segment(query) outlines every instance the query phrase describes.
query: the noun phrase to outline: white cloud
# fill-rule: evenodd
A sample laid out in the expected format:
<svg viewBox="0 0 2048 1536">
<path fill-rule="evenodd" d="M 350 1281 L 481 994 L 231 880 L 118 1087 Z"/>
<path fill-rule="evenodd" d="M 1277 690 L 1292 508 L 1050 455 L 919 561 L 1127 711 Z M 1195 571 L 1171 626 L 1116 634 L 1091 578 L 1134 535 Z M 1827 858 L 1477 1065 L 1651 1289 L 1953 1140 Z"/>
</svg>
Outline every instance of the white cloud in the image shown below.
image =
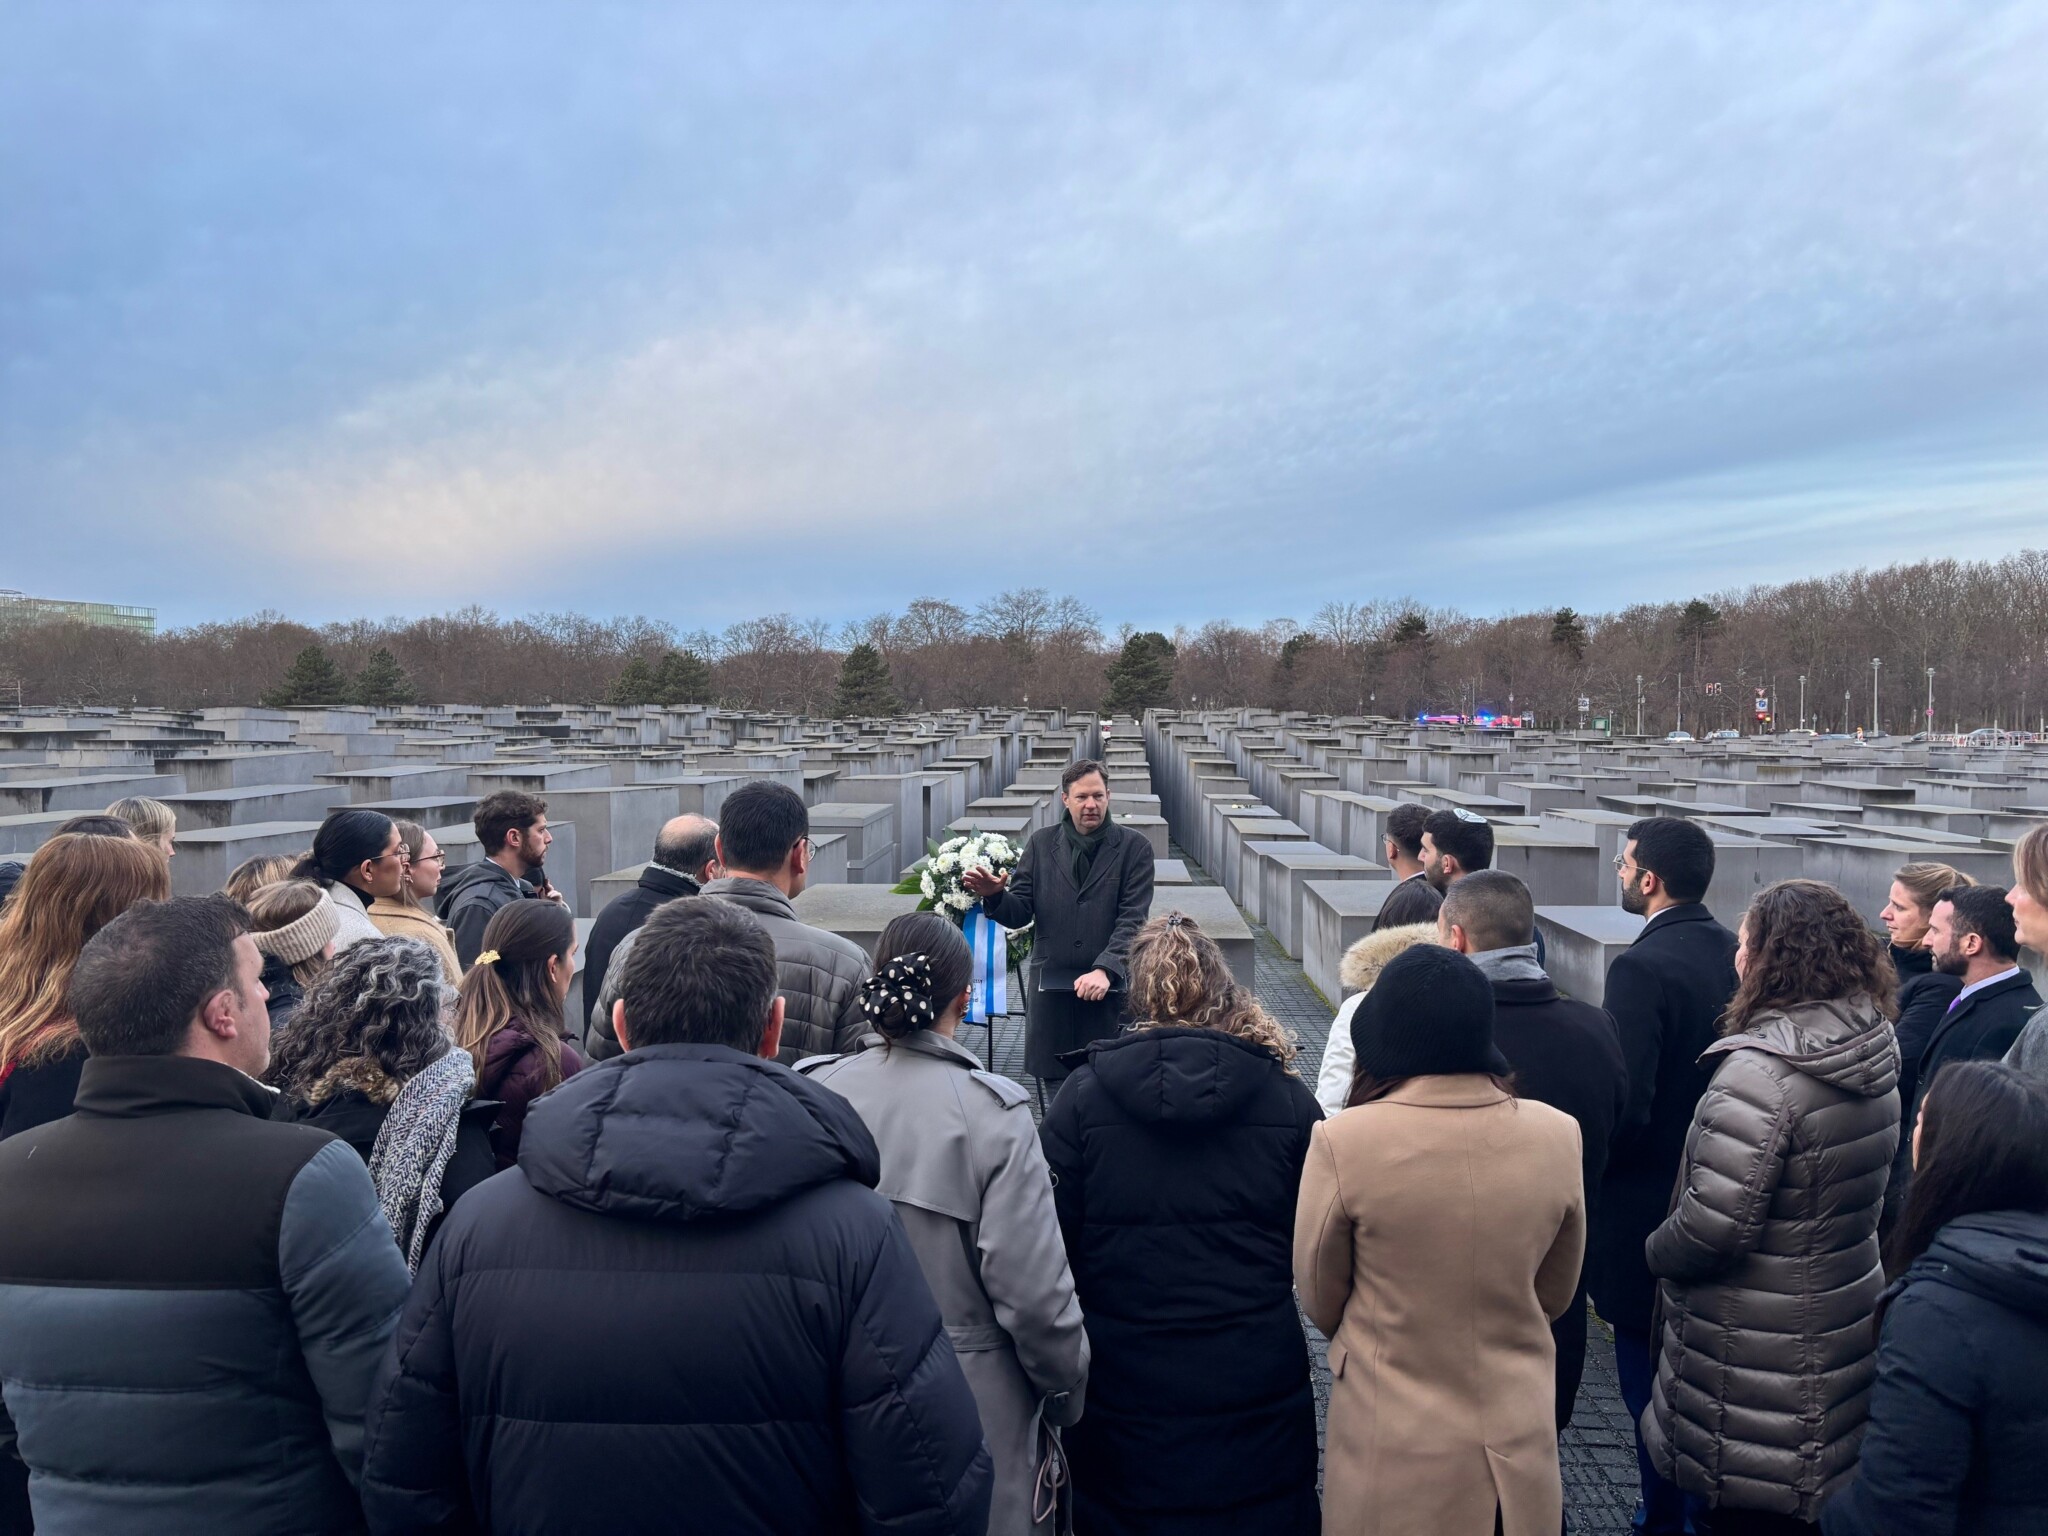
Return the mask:
<svg viewBox="0 0 2048 1536">
<path fill-rule="evenodd" d="M 36 371 L 0 374 L 1 470 L 54 501 L 46 566 L 91 568 L 92 544 L 63 530 L 113 527 L 145 495 L 180 509 L 177 546 L 153 570 L 192 604 L 292 602 L 312 566 L 330 612 L 390 606 L 390 548 L 432 560 L 438 601 L 497 594 L 491 542 L 548 549 L 524 598 L 660 609 L 691 554 L 716 558 L 719 590 L 690 600 L 741 615 L 792 565 L 809 584 L 775 605 L 857 613 L 934 589 L 950 564 L 1073 589 L 1144 622 L 1312 609 L 1324 596 L 1396 591 L 1479 606 L 1684 591 L 1705 572 L 1902 556 L 2019 542 L 2048 507 L 2025 411 L 2048 354 L 2048 123 L 2038 111 L 2048 20 L 2037 7 L 1729 6 L 1694 12 L 1466 5 L 1433 10 L 1010 9 L 605 15 L 565 65 L 551 24 L 499 13 L 484 40 L 457 24 L 388 61 L 358 33 L 280 66 L 259 27 L 240 64 L 158 37 L 156 140 L 103 167 L 121 135 L 84 136 L 70 175 L 7 200 L 28 212 L 0 253 L 30 278 L 0 317 Z M 250 577 L 224 600 L 186 552 L 213 537 L 250 553 Z M 233 109 L 236 66 L 260 86 L 248 121 Z M 382 73 L 372 114 L 350 95 L 363 68 Z"/>
</svg>

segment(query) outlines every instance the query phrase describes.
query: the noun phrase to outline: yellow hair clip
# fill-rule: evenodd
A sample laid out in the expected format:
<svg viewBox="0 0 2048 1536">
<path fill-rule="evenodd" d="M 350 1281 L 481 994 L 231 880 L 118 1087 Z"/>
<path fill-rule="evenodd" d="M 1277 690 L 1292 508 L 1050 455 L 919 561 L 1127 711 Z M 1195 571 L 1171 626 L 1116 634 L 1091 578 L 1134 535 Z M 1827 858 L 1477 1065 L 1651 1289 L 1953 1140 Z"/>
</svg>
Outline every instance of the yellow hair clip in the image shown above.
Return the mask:
<svg viewBox="0 0 2048 1536">
<path fill-rule="evenodd" d="M 474 965 L 489 965 L 500 959 L 500 953 L 495 950 L 487 950 L 482 952 L 475 958 Z"/>
</svg>

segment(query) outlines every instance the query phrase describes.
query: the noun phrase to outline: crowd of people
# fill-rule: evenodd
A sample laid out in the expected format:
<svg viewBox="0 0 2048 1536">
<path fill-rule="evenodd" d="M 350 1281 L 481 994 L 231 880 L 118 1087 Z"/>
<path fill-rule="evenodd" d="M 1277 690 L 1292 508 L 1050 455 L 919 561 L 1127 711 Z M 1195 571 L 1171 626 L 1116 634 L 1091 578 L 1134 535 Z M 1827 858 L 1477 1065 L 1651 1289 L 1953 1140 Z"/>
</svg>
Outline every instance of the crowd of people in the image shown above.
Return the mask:
<svg viewBox="0 0 2048 1536">
<path fill-rule="evenodd" d="M 802 797 L 765 780 L 661 829 L 648 868 L 591 931 L 577 1009 L 577 927 L 545 876 L 546 803 L 502 792 L 476 808 L 480 861 L 450 876 L 430 833 L 365 809 L 335 811 L 300 859 L 250 861 L 215 896 L 171 898 L 169 810 L 138 800 L 66 824 L 15 877 L 0 914 L 0 1532 L 793 1531 L 1556 1535 L 1565 1521 L 1558 1437 L 1570 1421 L 1597 1312 L 1638 1437 L 1639 1529 L 1657 1536 L 2048 1531 L 2040 1374 L 2048 1365 L 2048 1026 L 2021 955 L 2048 952 L 2048 827 L 2019 842 L 2009 890 L 1924 862 L 1900 869 L 1877 933 L 1832 886 L 1796 879 L 1760 890 L 1731 932 L 1710 911 L 1714 842 L 1681 818 L 1635 822 L 1615 863 L 1620 904 L 1646 921 L 1594 1003 L 1564 996 L 1547 973 L 1529 889 L 1492 865 L 1492 829 L 1471 814 L 1404 807 L 1388 817 L 1384 918 L 1343 960 L 1344 1000 L 1316 1073 L 1194 920 L 1165 910 L 1102 953 L 1123 1028 L 1068 1054 L 1046 1109 L 960 1043 L 974 969 L 959 928 L 933 911 L 897 917 L 868 953 L 797 918 L 814 851 Z M 1111 819 L 1050 844 L 1082 890 Z M 1329 1399 L 1321 1448 L 1305 1317 L 1328 1339 Z"/>
</svg>

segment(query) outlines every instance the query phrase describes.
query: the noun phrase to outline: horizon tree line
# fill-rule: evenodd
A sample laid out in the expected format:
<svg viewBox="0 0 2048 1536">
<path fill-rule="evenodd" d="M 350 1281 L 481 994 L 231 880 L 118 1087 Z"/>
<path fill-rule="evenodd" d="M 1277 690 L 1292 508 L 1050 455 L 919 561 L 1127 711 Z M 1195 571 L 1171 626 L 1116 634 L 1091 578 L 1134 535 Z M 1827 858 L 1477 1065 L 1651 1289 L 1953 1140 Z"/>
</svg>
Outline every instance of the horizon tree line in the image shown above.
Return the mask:
<svg viewBox="0 0 2048 1536">
<path fill-rule="evenodd" d="M 1755 729 L 1759 693 L 1779 730 L 1803 723 L 1832 731 L 1871 725 L 1897 732 L 1923 728 L 1931 667 L 1936 727 L 2038 728 L 2048 710 L 2048 550 L 2026 550 L 1992 561 L 1919 561 L 1586 614 L 1567 607 L 1480 617 L 1403 598 L 1324 602 L 1304 620 L 1278 618 L 1253 626 L 1218 619 L 1166 633 L 1119 625 L 1113 635 L 1085 602 L 1035 587 L 1007 590 L 972 607 L 932 596 L 846 624 L 775 613 L 709 632 L 639 616 L 606 620 L 566 612 L 504 617 L 476 605 L 441 615 L 307 626 L 275 611 L 142 636 L 70 622 L 13 622 L 0 628 L 0 705 L 195 708 L 219 705 L 364 702 L 689 704 L 840 715 L 990 704 L 1109 709 L 1260 707 L 1337 715 L 1516 714 L 1550 726 L 1604 718 L 1619 732 L 1671 730 Z"/>
</svg>

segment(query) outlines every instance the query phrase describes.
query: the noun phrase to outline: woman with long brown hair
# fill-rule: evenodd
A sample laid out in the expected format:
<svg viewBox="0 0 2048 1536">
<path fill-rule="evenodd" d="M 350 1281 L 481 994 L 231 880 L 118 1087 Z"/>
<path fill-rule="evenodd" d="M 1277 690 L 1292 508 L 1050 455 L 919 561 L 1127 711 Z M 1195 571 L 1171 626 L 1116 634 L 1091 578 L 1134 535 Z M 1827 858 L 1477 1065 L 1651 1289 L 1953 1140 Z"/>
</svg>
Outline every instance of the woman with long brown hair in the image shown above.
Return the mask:
<svg viewBox="0 0 2048 1536">
<path fill-rule="evenodd" d="M 81 948 L 106 924 L 138 901 L 167 899 L 171 893 L 168 864 L 160 850 L 133 838 L 60 833 L 34 854 L 0 921 L 0 1138 L 69 1114 L 86 1054 L 67 1006 L 66 991 Z"/>
<path fill-rule="evenodd" d="M 1116 1037 L 1091 1043 L 1047 1112 L 1041 1139 L 1054 1176 L 1054 1200 L 1093 1351 L 1086 1412 L 1069 1435 L 1077 1528 L 1099 1535 L 1239 1530 L 1289 1536 L 1318 1530 L 1316 1426 L 1308 1358 L 1293 1292 L 1292 1247 L 1297 1190 L 1311 1129 L 1322 1117 L 1313 1094 L 1292 1068 L 1295 1044 L 1230 972 L 1218 947 L 1194 922 L 1177 912 L 1147 922 L 1128 949 L 1132 1027 Z"/>
<path fill-rule="evenodd" d="M 575 922 L 561 903 L 531 898 L 512 901 L 495 913 L 484 931 L 480 953 L 462 981 L 453 1021 L 455 1043 L 469 1053 L 477 1069 L 477 1098 L 498 1101 L 501 1106 L 490 1135 L 500 1169 L 515 1165 L 527 1106 L 583 1067 L 581 1056 L 563 1037 L 565 1000 L 574 974 Z"/>
<path fill-rule="evenodd" d="M 1662 1348 L 1643 1436 L 1660 1474 L 1709 1505 L 1715 1534 L 1810 1531 L 1821 1505 L 1853 1472 L 1876 1361 L 1868 1320 L 1884 1285 L 1878 1235 L 1880 1209 L 1899 1132 L 1899 1053 L 1886 1010 L 1897 981 L 1881 940 L 1837 889 L 1817 882 L 1789 879 L 1759 892 L 1742 921 L 1736 958 L 1739 983 L 1709 1054 L 1718 1064 L 1692 1119 L 1672 1212 L 1646 1242 L 1647 1265 L 1661 1283 Z"/>
</svg>

